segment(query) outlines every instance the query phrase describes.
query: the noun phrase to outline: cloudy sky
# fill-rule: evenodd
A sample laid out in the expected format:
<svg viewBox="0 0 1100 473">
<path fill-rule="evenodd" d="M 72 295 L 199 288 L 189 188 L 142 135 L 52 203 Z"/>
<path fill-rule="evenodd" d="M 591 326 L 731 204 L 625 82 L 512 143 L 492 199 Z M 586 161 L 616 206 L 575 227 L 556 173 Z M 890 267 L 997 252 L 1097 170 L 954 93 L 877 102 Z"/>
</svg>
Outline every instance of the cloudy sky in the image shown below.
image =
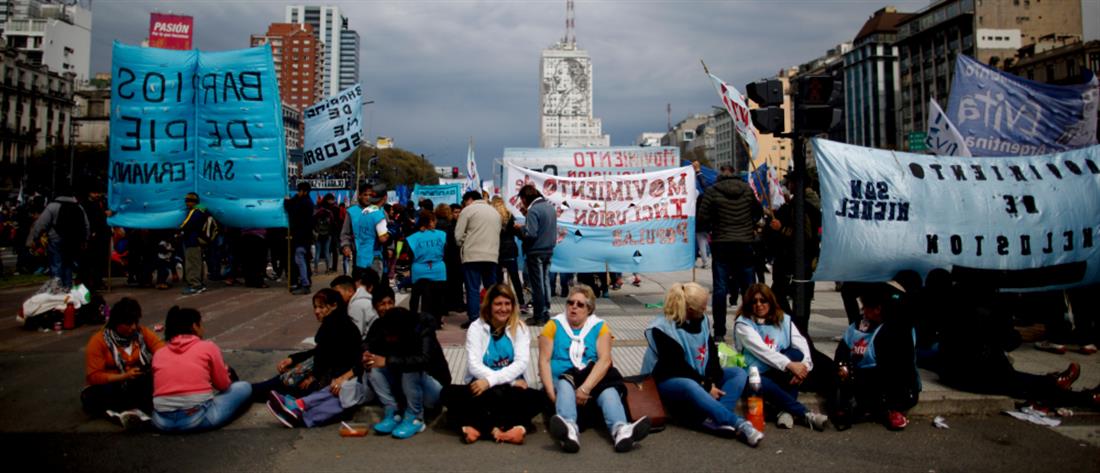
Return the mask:
<svg viewBox="0 0 1100 473">
<path fill-rule="evenodd" d="M 361 38 L 361 80 L 367 97 L 377 102 L 367 108 L 367 135 L 392 137 L 398 146 L 425 155 L 440 167 L 464 163 L 468 137 L 473 137 L 482 175 L 487 177 L 491 160 L 499 157 L 505 147 L 538 147 L 538 75 L 540 51 L 556 42 L 564 33 L 565 0 L 392 0 L 388 1 L 330 1 L 323 4 L 339 6 Z M 614 145 L 629 145 L 641 132 L 666 130 L 666 104 L 671 104 L 673 122 L 720 104 L 698 61 L 704 58 L 713 73 L 741 89 L 745 83 L 816 58 L 838 43 L 851 40 L 872 12 L 890 3 L 902 11 L 915 11 L 927 5 L 929 0 L 770 0 L 589 0 L 576 0 L 576 34 L 578 45 L 591 54 L 594 72 L 594 111 Z M 195 22 L 195 47 L 204 50 L 247 48 L 250 34 L 265 32 L 269 23 L 284 21 L 285 0 L 206 0 L 172 1 L 94 0 L 92 72 L 109 72 L 112 40 L 137 45 L 147 34 L 150 11 L 192 15 Z M 1099 37 L 1100 0 L 1083 0 L 1086 39 Z"/>
</svg>

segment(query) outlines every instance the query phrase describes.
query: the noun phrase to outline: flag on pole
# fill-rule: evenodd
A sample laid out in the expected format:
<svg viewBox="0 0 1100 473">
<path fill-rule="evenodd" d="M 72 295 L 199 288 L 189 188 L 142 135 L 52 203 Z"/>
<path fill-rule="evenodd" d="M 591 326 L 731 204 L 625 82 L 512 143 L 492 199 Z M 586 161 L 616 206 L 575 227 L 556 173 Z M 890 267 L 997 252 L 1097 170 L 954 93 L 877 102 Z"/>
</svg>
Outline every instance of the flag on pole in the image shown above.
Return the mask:
<svg viewBox="0 0 1100 473">
<path fill-rule="evenodd" d="M 778 176 L 775 169 L 769 167 L 767 170 L 767 179 L 769 183 L 769 203 L 771 209 L 776 210 L 786 202 Z"/>
<path fill-rule="evenodd" d="M 481 190 L 481 182 L 478 174 L 477 167 L 473 145 L 473 139 L 471 138 L 469 142 L 466 166 L 467 177 L 464 187 L 464 192 Z"/>
<path fill-rule="evenodd" d="M 959 131 L 951 122 L 949 118 L 934 99 L 930 100 L 926 139 L 926 148 L 934 155 L 971 157 L 971 153 L 965 141 Z"/>
<path fill-rule="evenodd" d="M 303 175 L 314 174 L 341 163 L 351 155 L 363 141 L 362 104 L 362 87 L 357 84 L 306 108 L 303 112 L 305 127 L 303 155 Z"/>
<path fill-rule="evenodd" d="M 749 150 L 750 160 L 756 157 L 758 148 L 757 139 L 757 131 L 752 123 L 747 103 L 740 92 L 735 88 L 727 84 L 715 75 L 707 73 L 711 80 L 734 124 L 737 131 Z"/>
</svg>

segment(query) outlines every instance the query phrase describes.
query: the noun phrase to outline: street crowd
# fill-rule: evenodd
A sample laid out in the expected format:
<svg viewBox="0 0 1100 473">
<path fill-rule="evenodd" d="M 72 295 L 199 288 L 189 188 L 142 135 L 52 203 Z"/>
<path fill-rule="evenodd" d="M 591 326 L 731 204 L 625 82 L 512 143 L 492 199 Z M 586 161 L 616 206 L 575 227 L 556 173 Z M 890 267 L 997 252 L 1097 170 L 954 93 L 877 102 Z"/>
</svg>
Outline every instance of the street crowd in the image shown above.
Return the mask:
<svg viewBox="0 0 1100 473">
<path fill-rule="evenodd" d="M 186 295 L 204 292 L 210 280 L 259 288 L 286 276 L 296 294 L 311 295 L 318 326 L 313 349 L 288 356 L 274 367 L 272 378 L 251 383 L 239 380 L 214 343 L 203 339 L 202 315 L 196 309 L 173 307 L 167 316 L 163 339 L 143 324 L 140 302 L 126 297 L 112 305 L 105 326 L 87 342 L 85 387 L 79 396 L 88 415 L 116 419 L 126 427 L 149 423 L 164 432 L 207 430 L 226 425 L 252 403 L 264 403 L 275 419 L 288 427 L 312 427 L 338 421 L 363 404 L 380 403 L 385 414 L 370 430 L 403 440 L 425 430 L 425 416 L 447 409 L 449 420 L 465 443 L 482 439 L 522 444 L 538 413 L 548 413 L 547 430 L 565 452 L 579 451 L 579 429 L 604 422 L 616 451 L 627 452 L 667 418 L 756 447 L 764 439 L 759 419 L 741 416 L 740 400 L 759 395 L 778 426 L 845 429 L 861 421 L 876 421 L 893 430 L 904 429 L 922 388 L 918 366 L 936 372 L 943 383 L 964 391 L 1002 394 L 1055 406 L 1100 407 L 1100 388 L 1072 390 L 1081 368 L 1074 362 L 1063 371 L 1042 376 L 1016 371 L 1006 353 L 1021 342 L 1002 312 L 1008 303 L 993 284 L 937 270 L 924 277 L 906 270 L 886 282 L 841 284 L 850 324 L 832 357 L 819 352 L 807 335 L 808 321 L 794 318 L 793 206 L 786 204 L 774 210 L 763 207 L 743 178 L 724 168 L 716 182 L 702 191 L 697 209 L 698 261 L 713 272 L 713 290 L 690 282 L 668 288 L 662 312 L 646 329 L 647 349 L 641 373 L 620 373 L 613 364 L 611 327 L 597 315 L 599 300 L 622 285 L 622 274 L 556 274 L 549 271 L 559 233 L 556 208 L 532 185 L 519 190 L 523 224 L 508 212 L 500 198 L 467 191 L 460 206 L 419 201 L 416 208 L 386 203 L 386 186 L 371 180 L 361 185 L 357 205 L 341 206 L 328 194 L 315 203 L 306 181 L 284 202 L 290 226 L 285 229 L 223 229 L 193 193 L 183 197 L 187 213 L 177 230 L 111 229 L 102 194 L 61 189 L 49 204 L 33 199 L 15 214 L 19 272 L 44 264 L 65 289 L 76 279 L 93 290 L 102 286 L 107 264 L 117 265 L 131 285 L 167 289 L 179 279 Z M 435 333 L 449 312 L 466 312 L 466 373 L 454 381 Z M 1096 352 L 1098 306 L 1079 290 L 1055 297 L 1063 309 L 1072 304 L 1082 353 Z M 811 268 L 819 242 L 821 218 L 814 192 L 807 188 L 806 239 Z M 312 281 L 321 264 L 338 275 L 327 288 L 314 289 Z M 812 411 L 798 401 L 799 392 L 815 392 L 824 399 L 822 412 Z M 651 380 L 657 388 L 656 399 L 644 399 L 628 385 Z M 395 290 L 411 290 L 409 308 L 395 307 Z M 565 311 L 551 315 L 550 298 L 564 297 Z M 733 362 L 720 361 L 719 351 L 732 340 Z M 727 308 L 736 311 L 728 337 Z M 537 338 L 537 359 L 531 359 L 532 336 Z M 533 362 L 537 379 L 527 379 Z"/>
</svg>

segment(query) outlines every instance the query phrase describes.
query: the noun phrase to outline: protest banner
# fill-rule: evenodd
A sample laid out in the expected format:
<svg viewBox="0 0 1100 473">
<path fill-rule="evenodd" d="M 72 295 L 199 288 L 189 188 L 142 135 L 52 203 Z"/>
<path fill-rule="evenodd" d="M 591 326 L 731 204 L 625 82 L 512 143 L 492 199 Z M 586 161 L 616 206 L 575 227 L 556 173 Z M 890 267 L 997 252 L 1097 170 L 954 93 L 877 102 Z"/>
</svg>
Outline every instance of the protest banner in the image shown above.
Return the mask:
<svg viewBox="0 0 1100 473">
<path fill-rule="evenodd" d="M 679 149 L 674 147 L 608 147 L 606 148 L 508 148 L 504 150 L 501 188 L 514 187 L 517 182 L 523 182 L 524 176 L 512 172 L 508 164 L 553 176 L 566 177 L 590 177 L 608 175 L 622 175 L 637 174 L 680 167 Z M 517 214 L 517 209 L 509 203 L 509 210 Z"/>
<path fill-rule="evenodd" d="M 745 144 L 749 152 L 749 161 L 754 160 L 757 155 L 758 146 L 757 131 L 751 120 L 749 108 L 743 95 L 734 87 L 729 85 L 719 78 L 708 71 L 704 63 L 704 68 L 721 100 L 731 118 L 737 132 Z"/>
<path fill-rule="evenodd" d="M 453 184 L 429 185 L 424 185 L 416 184 L 411 195 L 410 201 L 417 204 L 422 199 L 431 199 L 434 205 L 443 204 L 461 204 L 461 197 L 463 193 L 463 184 L 451 183 Z"/>
<path fill-rule="evenodd" d="M 972 156 L 1010 156 L 1046 154 L 1089 146 L 1097 143 L 1098 80 L 1092 72 L 1085 74 L 1090 77 L 1084 84 L 1063 86 L 1035 82 L 996 70 L 961 54 L 957 57 L 948 105 L 948 116 L 964 138 Z"/>
<path fill-rule="evenodd" d="M 823 241 L 814 281 L 886 281 L 900 270 L 910 269 L 924 275 L 934 268 L 968 272 L 1002 288 L 1029 289 L 1079 286 L 1100 281 L 1100 159 L 1100 146 L 1049 155 L 990 159 L 957 157 L 946 160 L 932 156 L 873 149 L 816 139 L 814 146 L 822 193 Z"/>
<path fill-rule="evenodd" d="M 115 42 L 112 59 L 112 100 L 108 204 L 114 215 L 108 219 L 111 225 L 133 228 L 162 229 L 178 227 L 185 215 L 184 194 L 196 191 L 204 205 L 223 225 L 241 227 L 279 227 L 288 224 L 281 202 L 286 194 L 286 158 L 281 108 L 270 46 L 233 51 L 209 53 L 128 46 Z"/>
<path fill-rule="evenodd" d="M 344 161 L 356 150 L 363 141 L 362 116 L 362 88 L 357 84 L 307 108 L 303 112 L 305 127 L 305 133 L 303 149 L 303 175 L 309 175 L 327 169 Z"/>
<path fill-rule="evenodd" d="M 926 150 L 931 154 L 943 156 L 959 156 L 970 157 L 971 153 L 968 148 L 965 140 L 934 99 L 929 99 L 929 115 L 925 137 L 921 144 L 920 149 L 915 149 L 911 144 L 910 151 L 921 151 Z"/>
<path fill-rule="evenodd" d="M 509 164 L 508 168 L 516 179 L 508 182 L 503 191 L 509 208 L 515 209 L 519 189 L 526 184 L 533 184 L 558 210 L 558 241 L 554 251 L 551 270 L 557 272 L 664 272 L 690 269 L 694 264 L 696 188 L 693 169 L 689 166 L 640 174 L 606 175 L 579 178 L 561 177 L 532 171 Z M 517 209 L 513 214 L 522 217 Z"/>
</svg>

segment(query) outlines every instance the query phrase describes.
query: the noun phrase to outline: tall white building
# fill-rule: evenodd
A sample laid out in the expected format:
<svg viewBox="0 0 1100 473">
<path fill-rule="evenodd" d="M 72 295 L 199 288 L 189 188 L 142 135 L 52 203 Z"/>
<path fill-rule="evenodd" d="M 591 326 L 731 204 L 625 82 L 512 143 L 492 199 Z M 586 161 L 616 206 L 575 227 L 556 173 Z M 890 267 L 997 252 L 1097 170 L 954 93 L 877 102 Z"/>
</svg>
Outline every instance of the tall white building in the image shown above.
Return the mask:
<svg viewBox="0 0 1100 473">
<path fill-rule="evenodd" d="M 76 4 L 49 3 L 38 0 L 12 0 L 4 4 L 3 37 L 7 44 L 25 54 L 28 61 L 33 64 L 44 65 L 51 71 L 61 74 L 74 73 L 78 81 L 89 79 L 92 18 L 92 12 Z"/>
<path fill-rule="evenodd" d="M 335 95 L 341 90 L 359 82 L 359 34 L 349 28 L 347 18 L 341 14 L 338 6 L 322 6 L 288 5 L 285 10 L 285 23 L 311 24 L 316 38 L 324 45 L 324 64 L 320 72 L 325 96 Z"/>
<path fill-rule="evenodd" d="M 545 148 L 560 147 L 605 147 L 610 145 L 610 136 L 602 133 L 601 120 L 593 116 L 593 77 L 591 60 L 587 52 L 577 47 L 573 29 L 573 1 L 567 1 L 566 35 L 558 43 L 542 51 L 540 65 L 540 146 Z"/>
</svg>

